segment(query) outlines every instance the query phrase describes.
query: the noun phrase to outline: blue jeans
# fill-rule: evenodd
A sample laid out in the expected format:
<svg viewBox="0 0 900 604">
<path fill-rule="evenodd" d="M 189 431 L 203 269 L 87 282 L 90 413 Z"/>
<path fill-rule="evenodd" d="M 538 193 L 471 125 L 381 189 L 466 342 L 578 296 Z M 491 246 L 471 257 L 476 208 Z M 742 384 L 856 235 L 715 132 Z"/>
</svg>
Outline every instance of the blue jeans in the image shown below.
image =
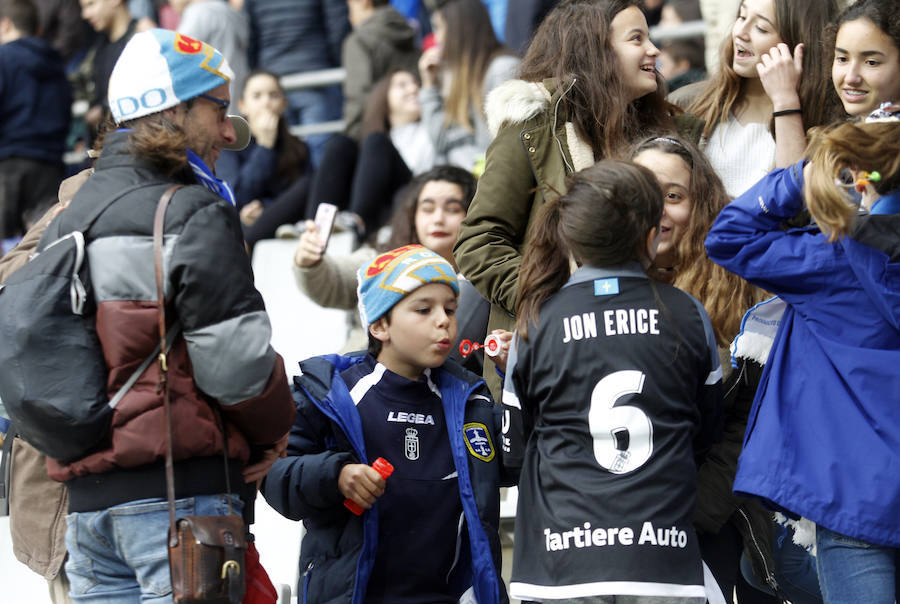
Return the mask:
<svg viewBox="0 0 900 604">
<path fill-rule="evenodd" d="M 297 90 L 287 93 L 289 106 L 287 117 L 290 125 L 302 125 L 322 123 L 341 119 L 343 115 L 343 93 L 339 85 Z M 314 167 L 318 167 L 325 144 L 331 138 L 331 134 L 308 135 L 305 139 L 310 151 L 311 160 Z"/>
<path fill-rule="evenodd" d="M 67 517 L 66 545 L 68 553 L 65 569 L 71 584 L 70 593 L 74 603 L 149 603 L 160 604 L 172 602 L 172 590 L 168 560 L 167 537 L 169 525 L 168 504 L 166 500 L 156 498 L 135 501 L 94 512 L 71 513 Z M 228 513 L 227 494 L 197 496 L 176 500 L 176 518 L 188 515 L 223 515 Z M 243 506 L 238 496 L 231 495 L 233 512 L 240 514 Z"/>
<path fill-rule="evenodd" d="M 900 590 L 900 549 L 867 543 L 829 530 L 819 525 L 816 532 L 818 576 L 825 602 L 829 604 L 855 604 L 864 602 L 868 604 L 893 604 Z"/>
</svg>

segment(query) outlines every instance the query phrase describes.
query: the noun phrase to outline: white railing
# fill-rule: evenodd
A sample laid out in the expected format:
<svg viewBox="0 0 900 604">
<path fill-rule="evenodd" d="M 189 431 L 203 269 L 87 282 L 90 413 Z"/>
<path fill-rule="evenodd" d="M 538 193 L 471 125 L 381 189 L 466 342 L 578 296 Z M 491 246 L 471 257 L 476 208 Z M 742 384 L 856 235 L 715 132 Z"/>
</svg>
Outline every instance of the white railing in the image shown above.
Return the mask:
<svg viewBox="0 0 900 604">
<path fill-rule="evenodd" d="M 290 74 L 281 77 L 280 82 L 285 91 L 290 91 L 321 87 L 338 84 L 342 84 L 346 76 L 346 71 L 343 67 L 310 72 Z M 344 120 L 335 120 L 326 122 L 292 126 L 291 133 L 298 137 L 304 137 L 316 134 L 325 134 L 339 132 L 344 129 Z"/>
<path fill-rule="evenodd" d="M 669 27 L 663 27 L 655 26 L 650 29 L 650 37 L 655 42 L 659 42 L 671 40 L 678 40 L 697 37 L 702 37 L 706 34 L 707 26 L 706 21 L 699 20 L 683 23 L 677 26 Z"/>
<path fill-rule="evenodd" d="M 280 82 L 283 88 L 287 91 L 300 90 L 300 89 L 320 87 L 336 84 L 342 84 L 346 76 L 346 70 L 343 68 L 334 68 L 309 72 L 290 74 L 281 77 Z"/>
</svg>

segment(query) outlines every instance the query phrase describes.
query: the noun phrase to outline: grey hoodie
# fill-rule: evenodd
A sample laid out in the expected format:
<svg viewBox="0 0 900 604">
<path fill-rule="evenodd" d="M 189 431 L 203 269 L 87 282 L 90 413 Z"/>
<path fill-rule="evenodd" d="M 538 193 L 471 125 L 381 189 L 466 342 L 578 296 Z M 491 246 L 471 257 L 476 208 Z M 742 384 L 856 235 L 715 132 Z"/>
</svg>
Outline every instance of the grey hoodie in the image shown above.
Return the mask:
<svg viewBox="0 0 900 604">
<path fill-rule="evenodd" d="M 383 6 L 376 9 L 371 17 L 356 27 L 343 43 L 342 52 L 342 65 L 347 71 L 344 86 L 344 114 L 347 135 L 359 139 L 362 117 L 366 98 L 374 83 L 394 68 L 403 68 L 417 75 L 419 49 L 415 41 L 415 32 L 402 15 L 390 6 Z"/>
</svg>

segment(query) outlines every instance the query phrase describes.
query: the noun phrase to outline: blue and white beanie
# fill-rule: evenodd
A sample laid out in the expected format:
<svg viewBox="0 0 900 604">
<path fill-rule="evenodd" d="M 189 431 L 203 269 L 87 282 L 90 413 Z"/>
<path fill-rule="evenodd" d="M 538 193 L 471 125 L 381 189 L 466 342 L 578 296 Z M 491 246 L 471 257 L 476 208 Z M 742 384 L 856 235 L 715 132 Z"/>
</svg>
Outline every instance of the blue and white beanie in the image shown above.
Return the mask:
<svg viewBox="0 0 900 604">
<path fill-rule="evenodd" d="M 429 283 L 442 283 L 448 285 L 458 296 L 459 287 L 455 271 L 451 265 L 440 255 L 418 244 L 414 244 L 398 248 L 380 255 L 358 271 L 358 301 L 362 324 L 367 327 L 389 312 L 392 307 L 414 290 Z"/>
<path fill-rule="evenodd" d="M 157 28 L 135 34 L 127 43 L 113 69 L 108 86 L 108 102 L 114 120 L 117 124 L 162 111 L 205 93 L 223 84 L 229 84 L 235 75 L 223 55 L 209 44 L 173 31 Z M 240 150 L 248 145 L 250 133 L 246 121 L 231 115 L 237 136 L 236 142 L 226 148 Z"/>
</svg>

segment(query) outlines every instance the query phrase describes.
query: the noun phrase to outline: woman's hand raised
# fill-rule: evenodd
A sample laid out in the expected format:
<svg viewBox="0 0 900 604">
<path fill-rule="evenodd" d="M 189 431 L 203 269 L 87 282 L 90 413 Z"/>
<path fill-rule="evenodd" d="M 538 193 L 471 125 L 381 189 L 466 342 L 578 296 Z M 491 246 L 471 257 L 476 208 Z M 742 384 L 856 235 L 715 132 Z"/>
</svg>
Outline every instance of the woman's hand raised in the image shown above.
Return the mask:
<svg viewBox="0 0 900 604">
<path fill-rule="evenodd" d="M 786 43 L 780 43 L 761 56 L 761 60 L 756 66 L 763 87 L 773 104 L 773 112 L 794 109 L 801 109 L 798 91 L 803 70 L 802 65 L 804 50 L 803 44 L 799 44 L 795 47 L 793 55 Z"/>
</svg>

